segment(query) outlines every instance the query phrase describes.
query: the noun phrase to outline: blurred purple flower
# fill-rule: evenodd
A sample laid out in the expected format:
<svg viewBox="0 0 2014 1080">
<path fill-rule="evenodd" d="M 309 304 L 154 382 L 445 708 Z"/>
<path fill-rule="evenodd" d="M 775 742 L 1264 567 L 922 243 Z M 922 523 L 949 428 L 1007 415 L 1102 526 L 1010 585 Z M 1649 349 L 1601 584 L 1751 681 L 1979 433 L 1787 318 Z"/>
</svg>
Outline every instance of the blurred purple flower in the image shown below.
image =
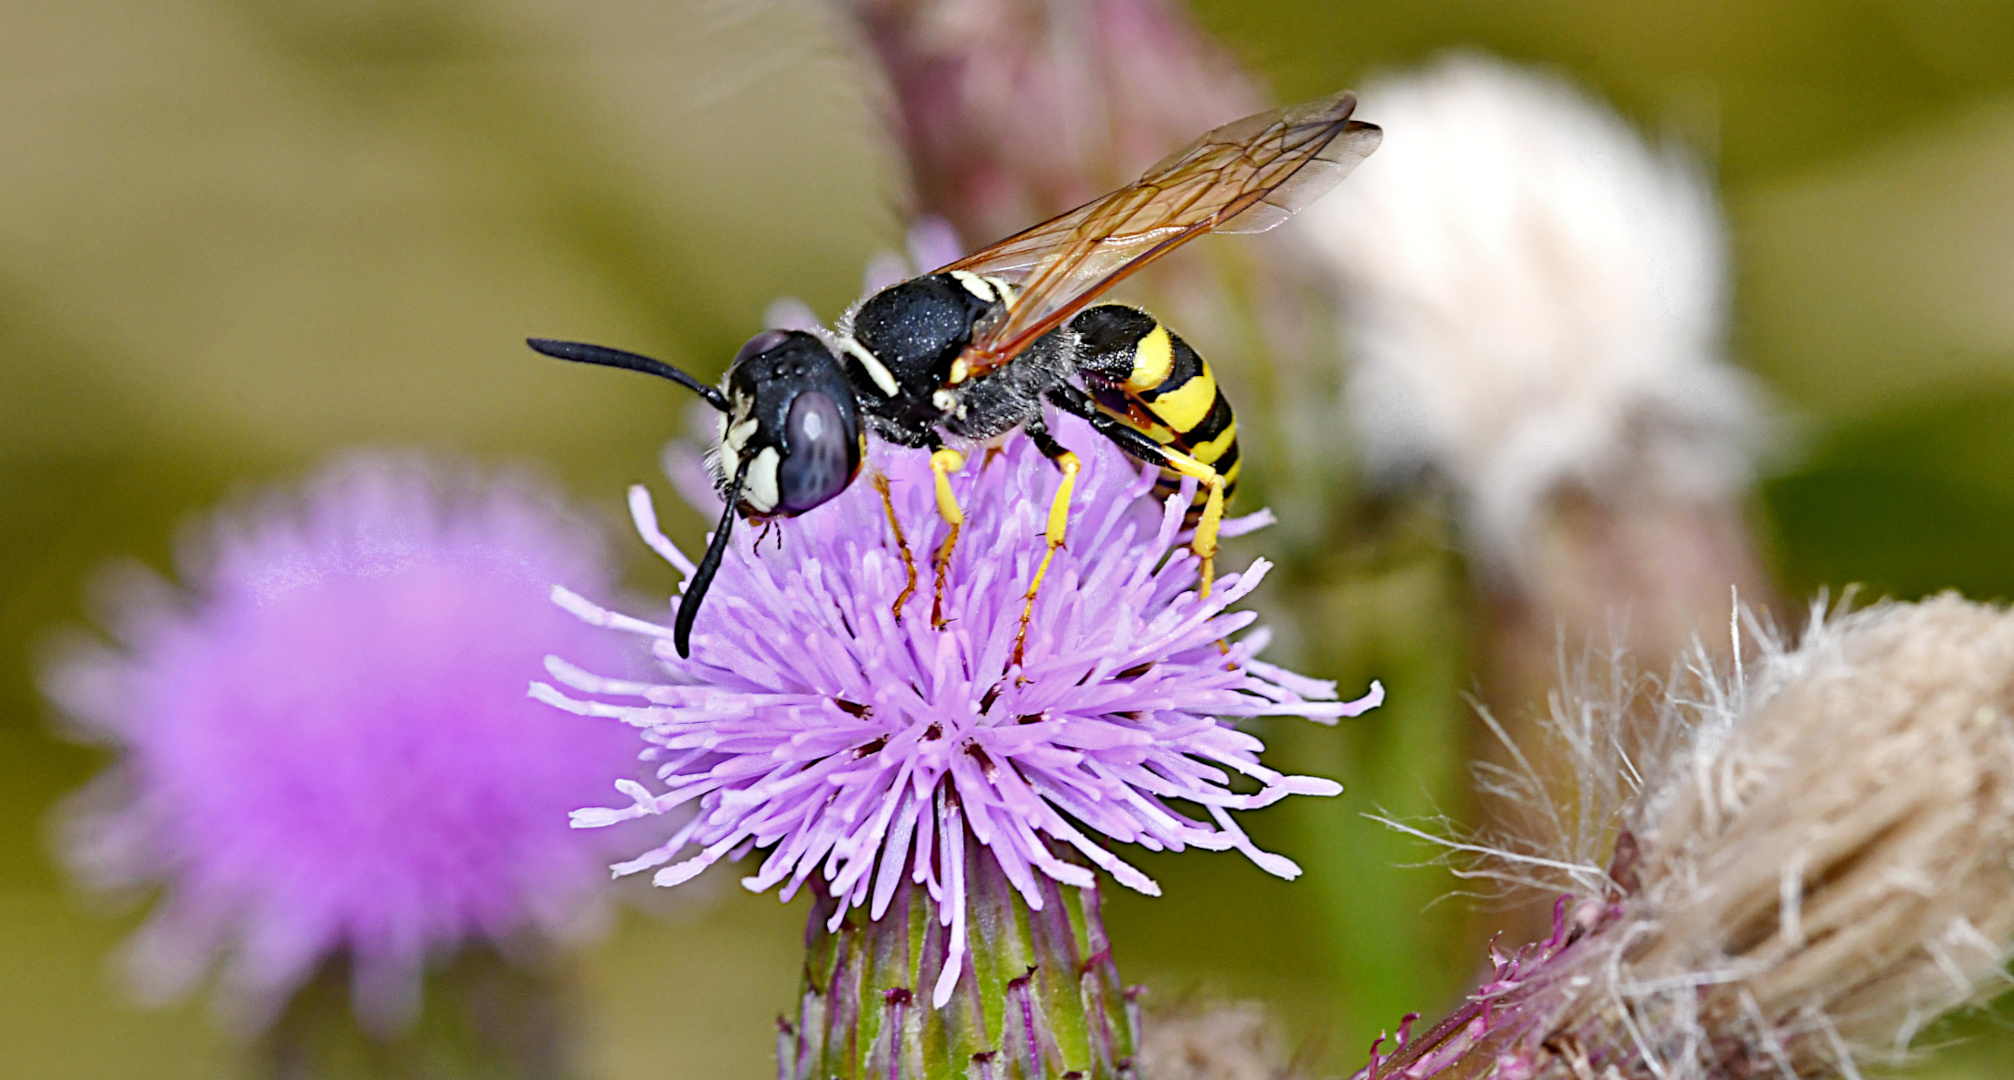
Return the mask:
<svg viewBox="0 0 2014 1080">
<path fill-rule="evenodd" d="M 1161 506 L 1144 498 L 1154 479 L 1081 423 L 1065 417 L 1054 430 L 1083 460 L 1066 548 L 1057 553 L 1034 610 L 1022 668 L 1009 666 L 1026 588 L 1044 552 L 1043 523 L 1060 475 L 1029 441 L 1017 438 L 953 481 L 967 519 L 945 587 L 945 627 L 932 627 L 930 554 L 942 540 L 926 453 L 876 445 L 869 464 L 885 476 L 899 535 L 870 473 L 820 511 L 738 536 L 712 588 L 687 661 L 677 659 L 668 629 L 607 612 L 561 590 L 556 598 L 589 621 L 654 636 L 666 683 L 603 680 L 557 658 L 547 663 L 557 680 L 589 694 L 643 699 L 643 706 L 574 700 L 541 683 L 533 695 L 572 712 L 619 717 L 643 730 L 664 792 L 619 780 L 630 806 L 577 811 L 574 824 L 592 828 L 697 804 L 699 811 L 661 846 L 614 869 L 621 875 L 669 863 L 691 845 L 699 851 L 656 872 L 658 885 L 675 885 L 755 847 L 771 852 L 745 886 L 790 897 L 816 872 L 835 904 L 829 932 L 856 906 L 880 918 L 905 873 L 930 891 L 950 945 L 932 1000 L 941 1007 L 957 982 L 966 949 L 965 843 L 982 844 L 1032 910 L 1044 906 L 1037 876 L 1089 889 L 1094 875 L 1051 849 L 1064 844 L 1129 887 L 1156 895 L 1156 883 L 1106 850 L 1100 838 L 1156 849 L 1239 849 L 1266 871 L 1291 879 L 1300 868 L 1255 846 L 1227 812 L 1260 808 L 1291 794 L 1336 795 L 1341 787 L 1328 779 L 1284 775 L 1259 763 L 1260 741 L 1219 719 L 1287 714 L 1328 721 L 1376 706 L 1382 689 L 1353 704 L 1334 701 L 1334 687 L 1255 660 L 1268 635 L 1227 640 L 1256 616 L 1228 610 L 1260 583 L 1268 564 L 1221 577 L 1207 601 L 1196 598 L 1196 560 L 1176 543 L 1186 497 Z M 658 531 L 646 492 L 634 489 L 631 504 L 644 539 L 683 572 L 692 566 Z M 898 622 L 890 606 L 906 585 L 902 537 L 916 560 L 920 586 Z M 1257 514 L 1226 530 L 1236 534 L 1266 523 Z M 1202 808 L 1203 820 L 1170 805 L 1175 799 Z"/>
<path fill-rule="evenodd" d="M 580 920 L 596 891 L 601 854 L 568 830 L 564 816 L 634 758 L 625 733 L 564 722 L 524 699 L 518 688 L 556 641 L 619 666 L 609 641 L 550 607 L 549 584 L 564 579 L 606 596 L 612 579 L 596 532 L 520 484 L 447 473 L 414 461 L 358 458 L 329 469 L 297 494 L 273 495 L 246 514 L 220 516 L 183 560 L 187 593 L 135 571 L 114 594 L 109 623 L 119 644 L 73 647 L 48 669 L 47 691 L 85 731 L 119 750 L 118 764 L 72 802 L 66 853 L 86 882 L 107 889 L 160 883 L 165 893 L 126 957 L 145 997 L 179 995 L 222 960 L 224 999 L 241 1021 L 264 1022 L 325 959 L 348 958 L 359 1020 L 381 1033 L 401 1026 L 417 1006 L 422 961 L 466 940 L 562 929 Z"/>
</svg>

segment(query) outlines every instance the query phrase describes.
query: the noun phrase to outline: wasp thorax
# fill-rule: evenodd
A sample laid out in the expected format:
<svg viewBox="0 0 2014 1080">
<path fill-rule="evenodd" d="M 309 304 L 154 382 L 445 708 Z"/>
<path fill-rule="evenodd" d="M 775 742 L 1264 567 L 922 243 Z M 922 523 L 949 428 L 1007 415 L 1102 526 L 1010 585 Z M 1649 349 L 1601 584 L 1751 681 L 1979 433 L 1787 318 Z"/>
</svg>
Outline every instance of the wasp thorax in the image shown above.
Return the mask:
<svg viewBox="0 0 2014 1080">
<path fill-rule="evenodd" d="M 743 513 L 752 516 L 795 516 L 838 496 L 858 473 L 863 443 L 856 403 L 841 365 L 819 338 L 805 332 L 772 330 L 754 336 L 737 354 L 726 379 L 731 412 L 724 418 L 717 459 L 718 481 Z"/>
<path fill-rule="evenodd" d="M 854 315 L 853 332 L 856 339 L 879 359 L 893 369 L 898 379 L 924 377 L 939 382 L 948 372 L 951 363 L 970 342 L 975 320 L 993 306 L 947 275 L 929 275 L 888 288 L 866 301 Z"/>
<path fill-rule="evenodd" d="M 850 319 L 849 357 L 857 362 L 848 370 L 859 402 L 876 420 L 876 433 L 909 447 L 928 445 L 935 427 L 956 409 L 956 396 L 938 393 L 952 383 L 951 375 L 981 321 L 999 309 L 1003 288 L 976 274 L 960 272 L 925 275 L 884 289 L 863 303 Z"/>
</svg>

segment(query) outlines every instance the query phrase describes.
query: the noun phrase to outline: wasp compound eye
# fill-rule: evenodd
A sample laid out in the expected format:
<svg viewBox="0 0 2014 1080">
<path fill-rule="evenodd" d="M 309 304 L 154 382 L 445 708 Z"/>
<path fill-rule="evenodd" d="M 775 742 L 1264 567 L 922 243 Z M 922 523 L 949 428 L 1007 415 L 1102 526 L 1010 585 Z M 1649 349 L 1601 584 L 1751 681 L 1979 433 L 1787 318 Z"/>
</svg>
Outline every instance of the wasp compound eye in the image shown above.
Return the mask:
<svg viewBox="0 0 2014 1080">
<path fill-rule="evenodd" d="M 740 347 L 733 359 L 732 364 L 738 365 L 751 358 L 770 351 L 785 343 L 790 337 L 789 331 L 770 329 L 757 334 Z"/>
<path fill-rule="evenodd" d="M 785 439 L 786 452 L 778 470 L 778 513 L 795 516 L 836 497 L 851 481 L 859 468 L 859 443 L 854 420 L 826 392 L 807 390 L 796 395 L 787 412 Z"/>
</svg>

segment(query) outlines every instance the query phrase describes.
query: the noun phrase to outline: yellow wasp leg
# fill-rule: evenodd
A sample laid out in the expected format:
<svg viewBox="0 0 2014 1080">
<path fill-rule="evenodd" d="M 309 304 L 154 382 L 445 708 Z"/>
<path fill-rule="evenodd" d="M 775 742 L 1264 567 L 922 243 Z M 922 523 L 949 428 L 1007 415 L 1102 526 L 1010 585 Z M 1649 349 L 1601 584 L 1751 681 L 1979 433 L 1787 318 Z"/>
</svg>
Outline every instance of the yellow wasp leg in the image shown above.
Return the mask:
<svg viewBox="0 0 2014 1080">
<path fill-rule="evenodd" d="M 892 612 L 896 622 L 900 622 L 902 609 L 917 588 L 917 570 L 893 504 L 890 488 L 886 477 L 877 470 L 872 474 L 872 482 L 881 496 L 906 573 L 906 585 L 892 606 Z"/>
<path fill-rule="evenodd" d="M 949 526 L 949 530 L 935 557 L 935 580 L 932 624 L 940 629 L 943 625 L 942 607 L 948 569 L 951 557 L 964 522 L 964 516 L 949 483 L 949 475 L 963 469 L 966 460 L 960 453 L 946 448 L 940 448 L 932 452 L 930 462 L 935 481 L 935 492 L 939 513 Z"/>
<path fill-rule="evenodd" d="M 1165 467 L 1183 476 L 1196 478 L 1208 491 L 1203 513 L 1192 537 L 1191 549 L 1201 561 L 1199 599 L 1206 599 L 1210 594 L 1214 576 L 1214 561 L 1218 548 L 1218 533 L 1224 509 L 1225 477 L 1212 466 L 1179 451 L 1163 447 L 1161 453 Z"/>
<path fill-rule="evenodd" d="M 1082 462 L 1073 453 L 1063 451 L 1053 459 L 1063 474 L 1049 512 L 1046 533 L 1047 549 L 1026 595 L 1010 663 L 1016 666 L 1022 662 L 1026 636 L 1035 600 L 1055 552 L 1065 543 L 1070 503 Z"/>
</svg>

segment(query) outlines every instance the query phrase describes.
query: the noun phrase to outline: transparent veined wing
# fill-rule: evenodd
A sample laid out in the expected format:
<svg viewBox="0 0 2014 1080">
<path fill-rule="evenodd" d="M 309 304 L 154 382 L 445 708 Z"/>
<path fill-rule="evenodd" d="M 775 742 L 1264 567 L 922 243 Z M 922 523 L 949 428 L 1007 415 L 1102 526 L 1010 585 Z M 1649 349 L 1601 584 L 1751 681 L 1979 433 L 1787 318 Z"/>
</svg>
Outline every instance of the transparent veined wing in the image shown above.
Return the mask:
<svg viewBox="0 0 2014 1080">
<path fill-rule="evenodd" d="M 967 378 L 999 366 L 1128 276 L 1192 238 L 1209 232 L 1252 233 L 1270 230 L 1334 186 L 1378 146 L 1382 131 L 1377 126 L 1349 119 L 1357 101 L 1348 91 L 1327 98 L 1261 113 L 1219 127 L 1153 166 L 1136 182 L 942 268 L 998 276 L 1017 283 L 1017 294 L 1002 316 L 979 328 L 965 354 Z"/>
</svg>

